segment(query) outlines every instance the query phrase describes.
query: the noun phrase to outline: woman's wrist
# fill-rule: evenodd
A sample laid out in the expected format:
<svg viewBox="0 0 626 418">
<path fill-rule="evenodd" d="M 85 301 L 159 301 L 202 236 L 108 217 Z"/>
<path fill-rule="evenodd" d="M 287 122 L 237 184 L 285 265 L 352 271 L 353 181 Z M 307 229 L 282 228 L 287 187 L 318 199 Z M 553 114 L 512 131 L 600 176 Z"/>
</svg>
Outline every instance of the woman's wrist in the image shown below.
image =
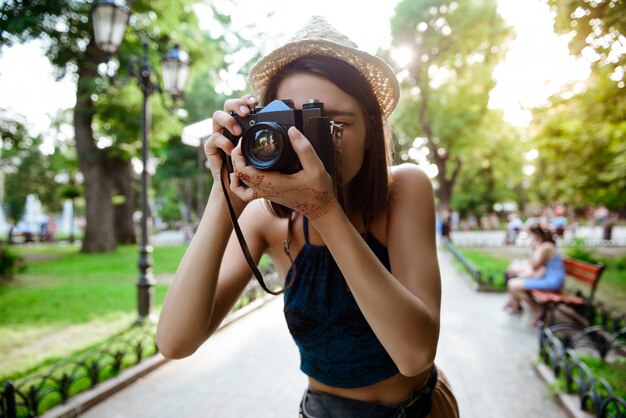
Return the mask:
<svg viewBox="0 0 626 418">
<path fill-rule="evenodd" d="M 300 213 L 308 218 L 312 222 L 321 221 L 321 219 L 334 210 L 340 207 L 338 203 L 334 197 L 329 199 L 324 202 L 317 204 L 311 204 L 307 203 L 299 204 L 295 204 L 292 209 Z"/>
<path fill-rule="evenodd" d="M 304 214 L 320 233 L 324 228 L 333 228 L 339 220 L 343 217 L 347 218 L 344 211 L 337 201 L 337 200 L 333 198 L 318 208 L 310 215 Z"/>
<path fill-rule="evenodd" d="M 225 190 L 218 184 L 214 183 L 210 192 L 209 202 L 211 201 L 211 197 L 217 198 L 217 201 L 224 205 L 226 212 L 226 216 L 228 216 L 228 211 L 226 197 L 226 192 L 237 217 L 238 218 L 245 208 L 249 202 L 244 201 L 237 196 L 229 190 Z M 208 210 L 208 203 L 207 208 Z"/>
</svg>

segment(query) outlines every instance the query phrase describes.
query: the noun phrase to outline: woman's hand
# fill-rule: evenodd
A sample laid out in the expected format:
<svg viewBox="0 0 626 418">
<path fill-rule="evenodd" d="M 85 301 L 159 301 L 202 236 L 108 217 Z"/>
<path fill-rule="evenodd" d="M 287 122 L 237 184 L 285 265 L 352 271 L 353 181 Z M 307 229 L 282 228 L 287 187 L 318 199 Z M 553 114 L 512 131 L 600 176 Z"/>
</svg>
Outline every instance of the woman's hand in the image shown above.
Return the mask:
<svg viewBox="0 0 626 418">
<path fill-rule="evenodd" d="M 296 173 L 288 175 L 275 171 L 261 171 L 247 165 L 241 151 L 240 144 L 232 151 L 231 156 L 236 175 L 247 187 L 235 182 L 231 182 L 231 189 L 241 200 L 248 201 L 258 198 L 264 198 L 285 206 L 306 216 L 311 220 L 316 220 L 338 205 L 333 192 L 332 180 L 308 139 L 296 127 L 291 127 L 288 132 L 291 144 L 299 159 L 303 169 Z"/>
<path fill-rule="evenodd" d="M 237 137 L 242 134 L 242 129 L 230 113 L 233 112 L 242 117 L 246 116 L 250 113 L 250 109 L 258 104 L 258 100 L 248 93 L 240 99 L 230 99 L 225 102 L 223 111 L 216 111 L 213 115 L 212 119 L 213 125 L 213 133 L 204 144 L 204 148 L 214 181 L 214 186 L 220 187 L 220 176 L 227 174 L 226 170 L 222 173 L 223 162 L 222 155 L 222 151 L 230 156 L 235 146 L 231 141 L 222 134 L 223 129 L 228 130 L 232 135 Z M 231 174 L 231 183 L 235 181 L 239 187 L 239 182 L 237 178 Z"/>
</svg>

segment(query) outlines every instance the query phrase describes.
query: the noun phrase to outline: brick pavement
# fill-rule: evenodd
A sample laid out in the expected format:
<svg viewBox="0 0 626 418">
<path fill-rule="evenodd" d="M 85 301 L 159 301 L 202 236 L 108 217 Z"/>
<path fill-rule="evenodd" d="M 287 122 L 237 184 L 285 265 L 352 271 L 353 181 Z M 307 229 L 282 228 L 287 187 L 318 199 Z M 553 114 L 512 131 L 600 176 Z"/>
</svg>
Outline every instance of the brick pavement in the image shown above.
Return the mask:
<svg viewBox="0 0 626 418">
<path fill-rule="evenodd" d="M 298 368 L 298 354 L 282 317 L 282 300 L 277 298 L 265 306 L 217 333 L 191 357 L 170 362 L 81 415 L 88 418 L 185 418 L 208 417 L 231 418 L 251 417 L 260 418 L 296 418 L 299 399 L 307 381 Z M 537 331 L 529 325 L 530 317 L 512 317 L 502 311 L 506 295 L 474 292 L 452 264 L 448 255 L 441 253 L 440 258 L 443 291 L 442 312 L 442 325 L 437 364 L 445 372 L 456 395 L 463 418 L 512 418 L 531 417 L 554 418 L 566 416 L 551 398 L 545 385 L 532 369 L 532 363 L 537 357 Z"/>
</svg>

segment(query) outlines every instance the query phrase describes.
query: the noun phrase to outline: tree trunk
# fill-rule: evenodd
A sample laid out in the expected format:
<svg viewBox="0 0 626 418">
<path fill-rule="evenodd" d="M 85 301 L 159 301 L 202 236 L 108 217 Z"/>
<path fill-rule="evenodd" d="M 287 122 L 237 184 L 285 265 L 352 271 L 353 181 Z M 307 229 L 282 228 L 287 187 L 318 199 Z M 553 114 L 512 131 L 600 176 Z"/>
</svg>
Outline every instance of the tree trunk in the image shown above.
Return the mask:
<svg viewBox="0 0 626 418">
<path fill-rule="evenodd" d="M 136 208 L 136 198 L 135 179 L 132 164 L 128 161 L 119 159 L 110 161 L 111 173 L 113 178 L 114 194 L 125 197 L 123 202 L 114 202 L 114 222 L 115 236 L 117 244 L 137 244 L 135 227 L 133 219 L 133 214 Z"/>
<path fill-rule="evenodd" d="M 93 134 L 92 125 L 94 111 L 90 86 L 97 75 L 96 67 L 98 62 L 102 62 L 101 55 L 92 40 L 88 46 L 83 60 L 78 63 L 78 77 L 74 115 L 75 140 L 79 165 L 85 180 L 86 218 L 85 232 L 82 244 L 82 252 L 102 252 L 113 251 L 116 247 L 113 224 L 112 189 L 112 183 L 107 169 L 106 154 L 101 150 L 97 148 Z"/>
</svg>

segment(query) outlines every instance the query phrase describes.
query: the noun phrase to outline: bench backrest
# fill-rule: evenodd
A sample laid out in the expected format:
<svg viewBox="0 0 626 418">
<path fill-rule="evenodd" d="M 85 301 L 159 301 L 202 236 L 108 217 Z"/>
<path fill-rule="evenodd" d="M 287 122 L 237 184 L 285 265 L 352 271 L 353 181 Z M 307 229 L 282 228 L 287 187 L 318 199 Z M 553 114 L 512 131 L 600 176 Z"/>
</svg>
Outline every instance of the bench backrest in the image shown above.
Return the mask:
<svg viewBox="0 0 626 418">
<path fill-rule="evenodd" d="M 564 257 L 563 260 L 565 272 L 566 275 L 581 282 L 585 283 L 590 286 L 590 293 L 587 299 L 590 303 L 592 301 L 599 281 L 605 266 L 601 263 L 596 264 L 587 262 L 572 258 Z"/>
</svg>

